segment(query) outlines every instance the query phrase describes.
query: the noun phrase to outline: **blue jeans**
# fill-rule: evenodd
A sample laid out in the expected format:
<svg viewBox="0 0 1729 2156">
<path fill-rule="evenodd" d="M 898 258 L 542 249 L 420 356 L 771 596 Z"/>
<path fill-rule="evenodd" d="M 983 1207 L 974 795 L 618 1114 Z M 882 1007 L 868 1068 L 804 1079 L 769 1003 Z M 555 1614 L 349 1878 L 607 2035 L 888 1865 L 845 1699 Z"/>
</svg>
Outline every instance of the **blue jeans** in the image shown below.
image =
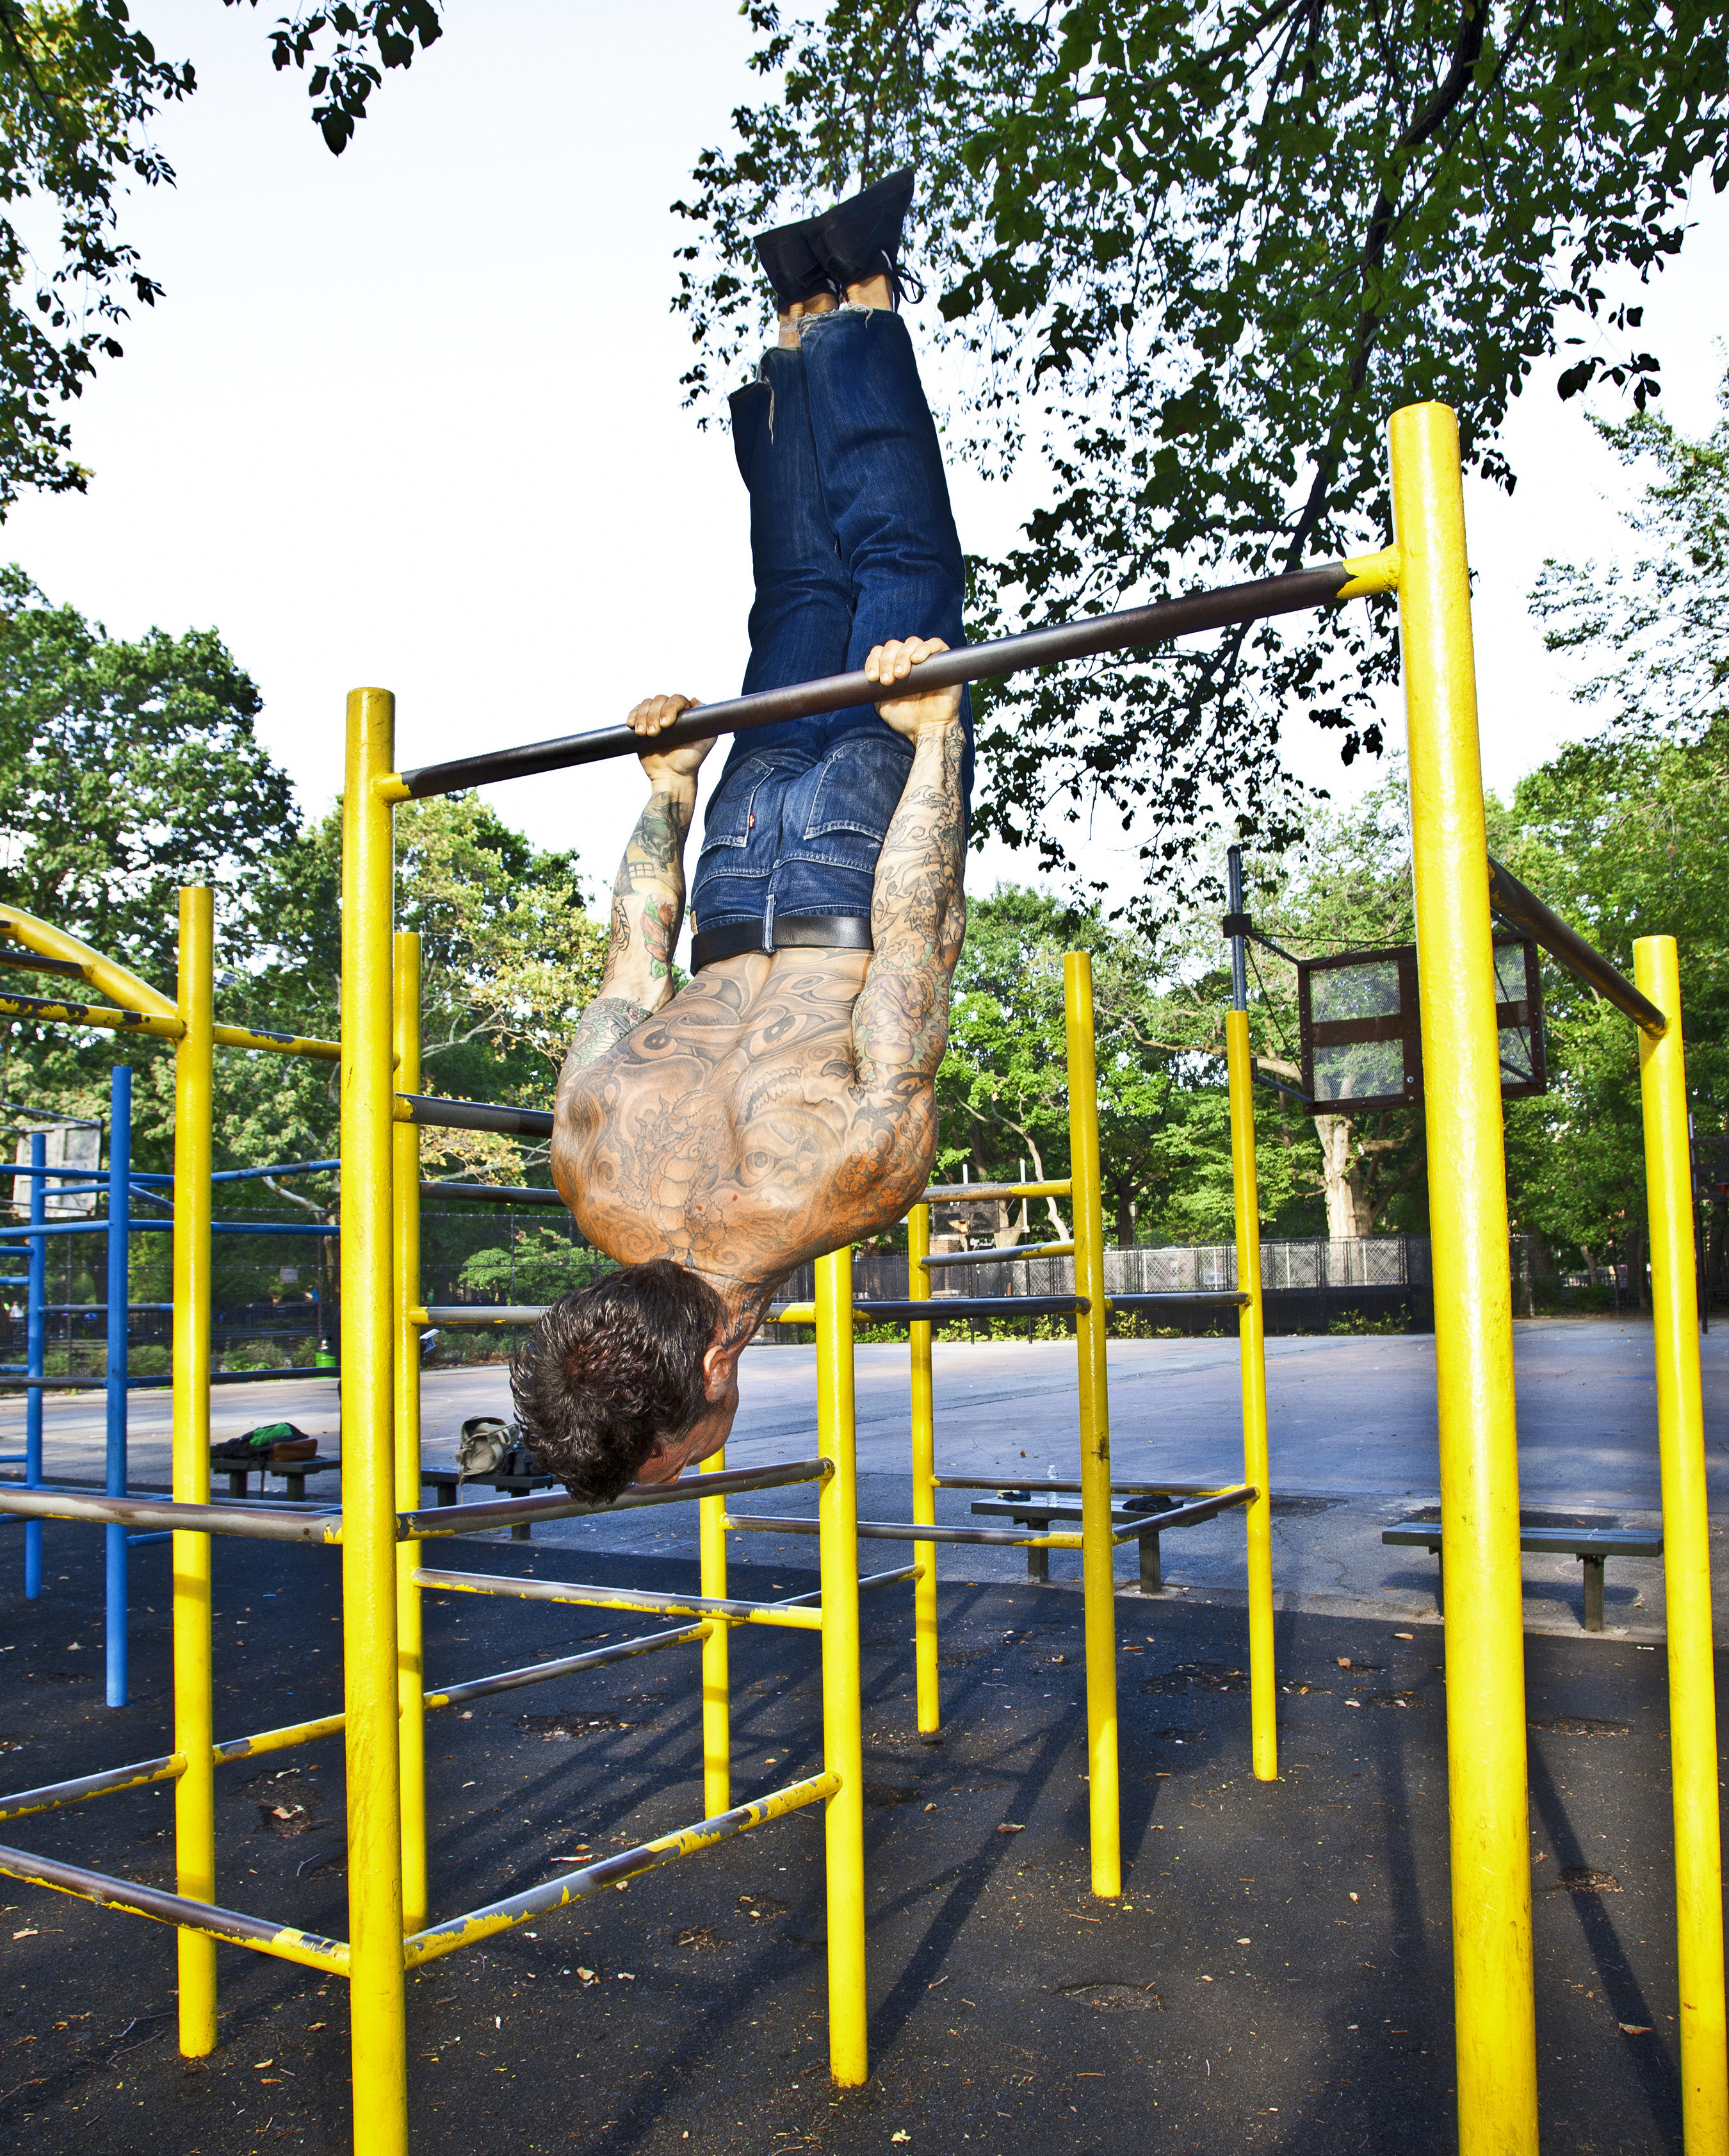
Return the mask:
<svg viewBox="0 0 1729 2156">
<path fill-rule="evenodd" d="M 905 323 L 889 311 L 846 307 L 809 323 L 799 349 L 767 352 L 757 380 L 731 399 L 736 454 L 749 493 L 755 593 L 746 693 L 859 669 L 875 644 L 918 634 L 962 644 L 964 569 L 936 434 Z M 708 809 L 690 895 L 697 932 L 759 921 L 768 948 L 775 916 L 870 917 L 876 861 L 911 764 L 913 749 L 868 704 L 737 735 Z M 963 804 L 970 799 L 973 757 L 970 701 L 962 774 Z"/>
</svg>

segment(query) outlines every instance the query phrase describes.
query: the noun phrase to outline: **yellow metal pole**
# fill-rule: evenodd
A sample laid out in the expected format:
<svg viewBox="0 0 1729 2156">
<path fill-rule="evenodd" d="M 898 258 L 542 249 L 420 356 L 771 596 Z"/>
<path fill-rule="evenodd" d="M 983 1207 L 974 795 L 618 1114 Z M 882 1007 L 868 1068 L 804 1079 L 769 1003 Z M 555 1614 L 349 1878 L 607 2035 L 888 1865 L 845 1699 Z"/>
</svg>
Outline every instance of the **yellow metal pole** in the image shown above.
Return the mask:
<svg viewBox="0 0 1729 2156">
<path fill-rule="evenodd" d="M 185 1029 L 176 1046 L 172 1341 L 172 1487 L 179 1502 L 208 1503 L 210 1476 L 209 1386 L 213 1068 L 213 894 L 206 887 L 180 891 L 177 1014 Z M 177 1885 L 179 1894 L 208 1904 L 215 1901 L 214 1798 L 211 1618 L 211 1543 L 208 1535 L 177 1531 L 172 1542 L 174 1748 L 188 1763 L 175 1788 Z M 218 2041 L 215 1940 L 184 1928 L 177 1932 L 179 2038 L 183 2056 L 204 2056 Z"/>
<path fill-rule="evenodd" d="M 1449 1810 L 1460 2147 L 1470 2156 L 1536 2156 L 1537 2135 L 1517 1456 L 1500 1068 L 1466 551 L 1456 418 L 1434 403 L 1400 409 L 1391 421 L 1393 493 L 1399 561 L 1400 644 L 1406 693 L 1434 1278 L 1448 1689 Z"/>
<path fill-rule="evenodd" d="M 1669 1020 L 1662 1036 L 1639 1033 L 1662 1490 L 1676 1899 L 1683 2140 L 1687 2156 L 1723 2156 L 1729 2148 L 1729 2049 L 1726 2049 L 1724 1938 L 1711 1578 L 1688 1113 L 1676 946 L 1672 937 L 1655 936 L 1634 942 L 1634 983 Z"/>
<path fill-rule="evenodd" d="M 420 1306 L 420 1139 L 418 1126 L 396 1122 L 392 1127 L 394 1366 L 394 1504 L 398 1512 L 418 1508 L 421 1486 L 421 1335 L 410 1314 Z M 417 1541 L 396 1546 L 396 1603 L 403 1914 L 404 1933 L 419 1932 L 428 1921 L 426 1814 L 422 1597 L 416 1577 L 423 1546 Z M 393 1044 L 397 1091 L 418 1093 L 421 1085 L 421 944 L 418 934 L 399 932 L 393 941 Z"/>
<path fill-rule="evenodd" d="M 1227 1014 L 1227 1046 L 1234 1199 L 1238 1289 L 1249 1298 L 1239 1310 L 1239 1343 L 1244 1442 L 1244 1482 L 1254 1485 L 1259 1495 L 1245 1510 L 1248 1583 L 1253 1772 L 1260 1780 L 1277 1779 L 1276 1684 L 1270 1543 L 1270 1503 L 1264 1324 L 1251 1056 L 1247 1011 L 1235 1009 Z"/>
<path fill-rule="evenodd" d="M 350 693 L 343 811 L 341 1295 L 343 1426 L 343 1594 L 353 2140 L 357 2156 L 406 2156 L 408 2143 L 398 1765 L 392 1368 L 392 813 L 377 782 L 392 770 L 394 704 L 389 692 L 367 688 Z"/>
<path fill-rule="evenodd" d="M 714 1817 L 731 1808 L 729 1625 L 715 1624 L 703 1641 L 701 1666 L 705 1815 Z M 726 1599 L 728 1558 L 726 1522 L 726 1500 L 720 1496 L 699 1502 L 700 1592 L 705 1598 Z M 724 1449 L 701 1463 L 702 1471 L 719 1471 L 725 1468 Z"/>
<path fill-rule="evenodd" d="M 1097 1897 L 1116 1897 L 1121 1891 L 1114 1582 L 1102 1205 L 1090 954 L 1076 951 L 1064 959 L 1075 1260 L 1077 1292 L 1090 1306 L 1076 1318 L 1092 1890 Z"/>
<path fill-rule="evenodd" d="M 919 1320 L 910 1324 L 912 1521 L 917 1523 L 935 1523 L 934 1402 L 931 1322 Z M 917 1728 L 921 1736 L 935 1739 L 941 1732 L 936 1563 L 936 1544 L 915 1542 L 914 1561 L 924 1568 L 914 1584 Z M 931 1280 L 921 1260 L 929 1255 L 931 1214 L 928 1204 L 914 1206 L 908 1215 L 909 1299 L 928 1300 Z"/>
<path fill-rule="evenodd" d="M 829 2037 L 832 2082 L 838 2087 L 861 2086 L 869 2072 L 864 1894 L 863 1796 L 851 1250 L 846 1246 L 815 1263 L 818 1454 L 834 1465 L 818 1496 L 825 1771 L 839 1777 L 839 1785 L 825 1803 Z"/>
</svg>

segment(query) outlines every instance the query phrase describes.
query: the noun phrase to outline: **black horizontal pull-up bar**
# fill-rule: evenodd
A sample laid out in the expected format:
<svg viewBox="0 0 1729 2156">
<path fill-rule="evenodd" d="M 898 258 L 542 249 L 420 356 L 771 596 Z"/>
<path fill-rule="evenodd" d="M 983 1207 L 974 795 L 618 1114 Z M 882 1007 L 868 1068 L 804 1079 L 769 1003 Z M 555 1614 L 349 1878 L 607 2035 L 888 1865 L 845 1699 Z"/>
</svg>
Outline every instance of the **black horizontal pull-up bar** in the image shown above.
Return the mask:
<svg viewBox="0 0 1729 2156">
<path fill-rule="evenodd" d="M 1167 641 L 1174 638 L 1337 603 L 1357 574 L 1341 560 L 1311 569 L 1195 593 L 1118 613 L 1102 614 L 940 654 L 923 662 L 914 677 L 921 691 L 996 677 L 1039 666 Z M 616 726 L 421 767 L 400 774 L 409 798 L 424 798 L 483 784 L 643 752 L 644 740 L 626 726 Z M 860 670 L 713 703 L 681 717 L 654 737 L 652 747 L 664 750 L 692 741 L 872 703 L 882 690 Z"/>
<path fill-rule="evenodd" d="M 1490 855 L 1488 860 L 1490 906 L 1649 1034 L 1660 1037 L 1667 1029 L 1665 1015 L 1605 958 Z"/>
</svg>

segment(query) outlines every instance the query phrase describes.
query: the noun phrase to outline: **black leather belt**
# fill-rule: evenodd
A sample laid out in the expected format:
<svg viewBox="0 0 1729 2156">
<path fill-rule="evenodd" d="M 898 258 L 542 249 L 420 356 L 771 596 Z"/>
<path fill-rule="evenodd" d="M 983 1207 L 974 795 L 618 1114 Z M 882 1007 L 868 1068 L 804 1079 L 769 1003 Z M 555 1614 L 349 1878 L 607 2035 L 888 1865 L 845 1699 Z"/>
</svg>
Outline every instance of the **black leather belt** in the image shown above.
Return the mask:
<svg viewBox="0 0 1729 2156">
<path fill-rule="evenodd" d="M 873 945 L 868 916 L 776 916 L 772 928 L 772 948 L 838 948 L 871 951 Z M 771 947 L 765 940 L 763 924 L 757 921 L 730 924 L 693 937 L 690 971 L 694 973 L 721 959 Z"/>
</svg>

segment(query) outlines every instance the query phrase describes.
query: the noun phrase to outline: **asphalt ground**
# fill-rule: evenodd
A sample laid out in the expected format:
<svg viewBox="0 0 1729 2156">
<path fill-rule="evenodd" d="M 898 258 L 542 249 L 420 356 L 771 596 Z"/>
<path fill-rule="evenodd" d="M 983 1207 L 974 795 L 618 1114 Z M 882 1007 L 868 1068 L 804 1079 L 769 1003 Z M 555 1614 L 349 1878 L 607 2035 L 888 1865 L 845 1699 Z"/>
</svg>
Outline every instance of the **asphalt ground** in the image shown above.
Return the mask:
<svg viewBox="0 0 1729 2156">
<path fill-rule="evenodd" d="M 1241 1613 L 1220 1599 L 1120 1597 L 1125 1895 L 1100 1904 L 1088 1890 L 1080 1596 L 966 1572 L 956 1563 L 942 1593 L 946 1742 L 916 1739 L 906 1588 L 866 1598 L 864 1651 L 871 2082 L 841 2096 L 827 2080 L 821 1819 L 811 1810 L 428 1967 L 408 1986 L 413 2144 L 419 2153 L 884 2151 L 1044 2152 L 1441 2150 L 1455 2144 L 1441 1634 L 1434 1626 L 1289 1608 L 1279 1618 L 1280 1780 L 1250 1777 Z M 1 1881 L 0 2134 L 16 2148 L 210 2156 L 348 2148 L 346 1987 L 310 1972 L 223 1948 L 221 2049 L 195 2065 L 175 2053 L 172 1934 L 144 1921 Z M 1678 2146 L 1664 1658 L 1651 1645 L 1573 1635 L 1527 1641 L 1540 2069 L 1547 2150 L 1652 2150 Z M 437 1917 L 557 1874 L 558 1856 L 627 1847 L 701 1810 L 694 1649 L 490 1700 L 428 1725 Z M 135 1552 L 134 1703 L 100 1705 L 99 1537 L 50 1524 L 45 1599 L 23 1604 L 11 1565 L 0 1576 L 0 1768 L 13 1789 L 168 1749 L 167 1548 Z M 223 1737 L 341 1703 L 336 1556 L 217 1542 L 217 1726 Z M 345 1931 L 341 1749 L 330 1742 L 220 1770 L 218 1899 L 313 1928 Z M 816 1640 L 757 1630 L 735 1637 L 736 1794 L 746 1798 L 814 1770 L 821 1758 Z M 443 1682 L 621 1635 L 618 1614 L 464 1596 L 428 1599 L 427 1671 Z M 145 1790 L 8 1825 L 22 1845 L 148 1881 L 172 1885 L 167 1794 Z M 641 1548 L 581 1551 L 585 1577 L 689 1591 L 690 1560 Z M 761 1596 L 814 1585 L 812 1546 L 732 1567 L 733 1592 Z M 576 1550 L 464 1543 L 464 1567 L 567 1577 Z"/>
</svg>

